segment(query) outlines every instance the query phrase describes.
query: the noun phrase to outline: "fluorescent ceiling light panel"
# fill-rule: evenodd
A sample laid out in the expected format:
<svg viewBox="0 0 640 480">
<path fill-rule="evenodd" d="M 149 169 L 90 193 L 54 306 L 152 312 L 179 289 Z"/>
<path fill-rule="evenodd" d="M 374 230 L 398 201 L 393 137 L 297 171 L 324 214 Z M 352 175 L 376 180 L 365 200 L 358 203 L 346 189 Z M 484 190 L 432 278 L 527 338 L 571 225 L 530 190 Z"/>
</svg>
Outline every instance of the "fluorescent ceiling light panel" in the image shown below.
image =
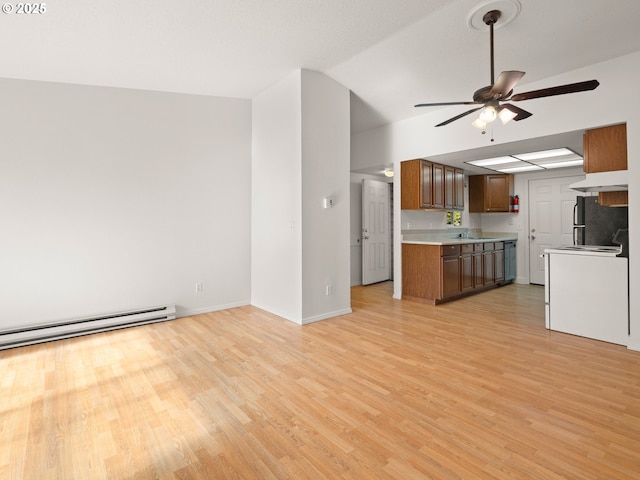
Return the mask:
<svg viewBox="0 0 640 480">
<path fill-rule="evenodd" d="M 544 168 L 540 166 L 531 164 L 525 164 L 527 165 L 517 167 L 503 168 L 497 170 L 503 173 L 512 173 L 528 171 L 539 170 L 543 170 Z"/>
<path fill-rule="evenodd" d="M 464 162 L 475 166 L 483 166 L 498 165 L 502 164 L 511 163 L 515 161 L 513 157 L 509 156 L 502 157 L 498 157 L 480 160 Z"/>
<path fill-rule="evenodd" d="M 522 172 L 546 169 L 576 166 L 583 164 L 583 158 L 568 148 L 560 148 L 547 150 L 485 159 L 464 162 L 468 164 L 504 173 L 511 173 Z"/>
<path fill-rule="evenodd" d="M 576 160 L 566 160 L 541 164 L 545 169 L 558 168 L 574 166 L 582 165 L 583 163 L 583 159 L 578 159 Z"/>
<path fill-rule="evenodd" d="M 555 149 L 521 154 L 516 154 L 512 155 L 512 156 L 521 160 L 528 161 L 550 158 L 567 155 L 574 155 L 576 153 L 566 148 Z"/>
</svg>

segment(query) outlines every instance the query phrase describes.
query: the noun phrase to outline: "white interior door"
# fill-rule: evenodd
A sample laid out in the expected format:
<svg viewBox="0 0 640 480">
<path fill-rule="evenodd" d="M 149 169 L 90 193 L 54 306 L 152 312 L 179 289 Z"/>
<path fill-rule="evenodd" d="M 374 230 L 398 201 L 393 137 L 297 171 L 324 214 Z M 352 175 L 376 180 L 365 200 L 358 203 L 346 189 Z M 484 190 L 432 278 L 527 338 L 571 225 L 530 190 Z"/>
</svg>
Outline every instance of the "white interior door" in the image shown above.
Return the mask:
<svg viewBox="0 0 640 480">
<path fill-rule="evenodd" d="M 390 253 L 391 249 L 391 237 L 389 213 L 390 208 L 389 187 L 388 183 L 372 180 L 363 180 L 362 191 L 362 284 L 366 285 L 391 279 Z"/>
<path fill-rule="evenodd" d="M 569 185 L 583 179 L 583 175 L 557 178 L 530 180 L 529 185 L 529 275 L 529 283 L 543 285 L 545 281 L 544 270 L 544 262 L 541 256 L 546 248 L 569 245 L 573 244 L 573 209 L 579 192 L 570 189 Z"/>
</svg>

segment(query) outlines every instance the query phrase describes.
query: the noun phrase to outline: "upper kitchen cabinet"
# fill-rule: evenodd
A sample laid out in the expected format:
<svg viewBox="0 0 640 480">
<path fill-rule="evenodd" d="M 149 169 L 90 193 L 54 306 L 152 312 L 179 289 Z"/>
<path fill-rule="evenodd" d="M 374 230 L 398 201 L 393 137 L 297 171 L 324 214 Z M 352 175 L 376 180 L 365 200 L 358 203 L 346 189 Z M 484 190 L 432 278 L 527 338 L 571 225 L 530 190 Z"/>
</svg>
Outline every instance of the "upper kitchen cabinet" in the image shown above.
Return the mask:
<svg viewBox="0 0 640 480">
<path fill-rule="evenodd" d="M 585 133 L 583 139 L 584 155 L 584 161 L 583 168 L 586 173 L 596 173 L 617 170 L 627 170 L 627 143 L 626 124 L 622 124 L 588 130 Z"/>
<path fill-rule="evenodd" d="M 432 190 L 432 207 L 435 209 L 444 209 L 445 205 L 445 173 L 444 166 L 439 164 L 431 163 L 432 169 L 432 182 L 433 187 Z"/>
<path fill-rule="evenodd" d="M 464 174 L 463 170 L 435 163 L 422 159 L 418 159 L 401 162 L 401 209 L 405 210 L 428 209 L 464 209 Z"/>
<path fill-rule="evenodd" d="M 620 170 L 627 170 L 628 166 L 627 155 L 627 143 L 626 124 L 620 124 L 611 126 L 588 130 L 584 134 L 583 140 L 584 152 L 584 161 L 583 168 L 586 173 L 597 173 Z M 599 203 L 604 206 L 628 206 L 628 191 L 623 191 L 599 192 Z"/>
<path fill-rule="evenodd" d="M 418 159 L 401 162 L 401 209 L 409 210 L 414 209 L 428 209 L 433 208 L 433 186 L 432 163 L 422 159 Z"/>
<path fill-rule="evenodd" d="M 464 170 L 448 166 L 444 166 L 445 192 L 445 209 L 464 209 Z"/>
<path fill-rule="evenodd" d="M 473 175 L 469 177 L 469 211 L 475 213 L 508 212 L 510 211 L 511 198 L 513 194 L 514 182 L 514 177 L 510 174 L 491 174 L 487 175 Z"/>
</svg>

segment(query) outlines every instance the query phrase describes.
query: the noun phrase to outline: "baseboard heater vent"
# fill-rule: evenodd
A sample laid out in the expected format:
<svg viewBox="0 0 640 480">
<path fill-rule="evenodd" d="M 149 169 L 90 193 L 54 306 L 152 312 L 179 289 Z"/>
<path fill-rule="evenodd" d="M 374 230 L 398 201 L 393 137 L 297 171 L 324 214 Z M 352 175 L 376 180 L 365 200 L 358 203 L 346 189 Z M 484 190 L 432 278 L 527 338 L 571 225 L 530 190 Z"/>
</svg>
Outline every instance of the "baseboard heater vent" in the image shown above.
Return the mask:
<svg viewBox="0 0 640 480">
<path fill-rule="evenodd" d="M 32 344 L 45 342 L 111 330 L 175 319 L 175 305 L 168 305 L 103 315 L 50 324 L 45 324 L 16 329 L 0 330 L 0 350 Z"/>
</svg>

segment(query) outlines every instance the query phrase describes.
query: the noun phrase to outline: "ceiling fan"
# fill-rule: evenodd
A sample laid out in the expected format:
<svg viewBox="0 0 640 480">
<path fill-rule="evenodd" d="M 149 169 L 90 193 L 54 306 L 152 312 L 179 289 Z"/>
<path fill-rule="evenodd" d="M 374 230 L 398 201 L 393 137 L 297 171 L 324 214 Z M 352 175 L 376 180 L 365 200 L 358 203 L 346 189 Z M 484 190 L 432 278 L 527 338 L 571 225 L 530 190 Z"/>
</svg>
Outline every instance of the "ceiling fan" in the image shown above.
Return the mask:
<svg viewBox="0 0 640 480">
<path fill-rule="evenodd" d="M 482 19 L 485 24 L 489 26 L 490 34 L 490 53 L 491 85 L 481 88 L 474 92 L 473 101 L 463 102 L 448 102 L 416 104 L 415 107 L 463 105 L 481 105 L 436 125 L 438 127 L 446 125 L 479 110 L 482 110 L 473 125 L 482 129 L 483 135 L 487 124 L 499 117 L 504 125 L 510 120 L 519 121 L 531 117 L 531 113 L 507 102 L 511 101 L 515 102 L 520 101 L 592 90 L 598 87 L 599 83 L 597 80 L 592 80 L 531 91 L 512 95 L 515 86 L 525 73 L 521 71 L 504 71 L 499 74 L 498 80 L 494 82 L 494 25 L 501 16 L 500 10 L 491 10 L 484 15 Z"/>
</svg>

